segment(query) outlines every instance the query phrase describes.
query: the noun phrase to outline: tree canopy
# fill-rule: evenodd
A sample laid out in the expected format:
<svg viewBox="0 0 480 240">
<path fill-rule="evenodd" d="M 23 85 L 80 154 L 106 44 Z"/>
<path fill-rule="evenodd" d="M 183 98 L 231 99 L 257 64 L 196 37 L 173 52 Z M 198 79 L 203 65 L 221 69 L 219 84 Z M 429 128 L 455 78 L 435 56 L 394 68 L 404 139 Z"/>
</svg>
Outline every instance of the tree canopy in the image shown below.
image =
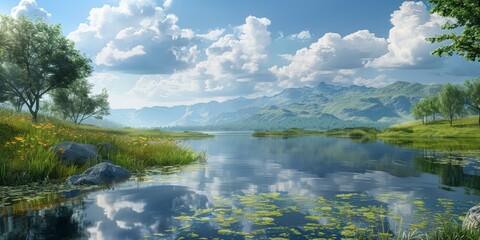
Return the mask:
<svg viewBox="0 0 480 240">
<path fill-rule="evenodd" d="M 78 79 L 84 78 L 90 75 L 92 70 L 89 59 L 75 49 L 73 42 L 67 39 L 63 34 L 59 25 L 50 25 L 41 19 L 31 20 L 24 16 L 19 16 L 18 18 L 2 15 L 0 18 L 0 86 L 5 94 L 11 97 L 18 97 L 27 107 L 32 116 L 32 121 L 36 122 L 42 96 L 54 89 L 65 88 Z"/>
<path fill-rule="evenodd" d="M 465 92 L 466 104 L 479 115 L 479 117 L 478 122 L 480 126 L 480 78 L 475 79 L 477 80 L 471 81 L 466 81 L 465 84 Z"/>
<path fill-rule="evenodd" d="M 480 61 L 480 0 L 429 0 L 429 2 L 434 4 L 431 10 L 431 13 L 435 13 L 441 16 L 448 17 L 453 19 L 446 22 L 441 29 L 452 30 L 452 32 L 439 35 L 426 39 L 432 43 L 439 42 L 446 42 L 450 44 L 435 49 L 432 53 L 433 55 L 440 56 L 446 54 L 451 56 L 455 53 L 471 61 Z"/>
<path fill-rule="evenodd" d="M 439 108 L 441 113 L 445 118 L 449 120 L 451 127 L 452 125 L 454 116 L 462 114 L 464 110 L 464 96 L 462 89 L 458 86 L 449 83 L 444 86 L 439 96 L 440 104 Z"/>
<path fill-rule="evenodd" d="M 100 119 L 109 114 L 109 110 L 108 95 L 105 89 L 103 89 L 102 93 L 97 95 L 92 95 L 91 92 L 93 85 L 89 83 L 86 79 L 79 79 L 71 84 L 68 88 L 60 88 L 52 91 L 53 104 L 52 109 L 55 112 L 59 113 L 64 119 L 72 121 L 78 125 L 85 120 L 91 117 L 94 117 Z"/>
</svg>

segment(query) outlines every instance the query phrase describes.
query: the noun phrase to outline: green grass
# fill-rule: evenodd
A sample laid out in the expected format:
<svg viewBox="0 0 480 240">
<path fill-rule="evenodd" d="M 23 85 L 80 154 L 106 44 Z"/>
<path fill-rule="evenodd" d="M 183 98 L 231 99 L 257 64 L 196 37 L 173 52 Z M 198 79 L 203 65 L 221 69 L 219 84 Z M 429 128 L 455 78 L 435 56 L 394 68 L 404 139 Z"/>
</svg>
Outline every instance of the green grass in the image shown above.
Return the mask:
<svg viewBox="0 0 480 240">
<path fill-rule="evenodd" d="M 90 166 L 84 166 L 68 165 L 61 163 L 55 153 L 50 150 L 51 147 L 63 141 L 73 141 L 81 143 L 96 144 L 104 142 L 112 143 L 118 150 L 114 153 L 109 153 L 104 150 L 99 149 L 103 159 L 107 159 L 136 173 L 142 172 L 149 167 L 186 164 L 205 158 L 205 153 L 197 153 L 186 147 L 180 146 L 176 138 L 189 138 L 210 137 L 210 135 L 198 133 L 179 133 L 156 130 L 147 130 L 129 129 L 119 130 L 107 129 L 91 126 L 83 126 L 77 127 L 73 124 L 53 118 L 41 117 L 39 123 L 33 125 L 29 115 L 24 113 L 16 113 L 10 110 L 0 108 L 0 185 L 16 185 L 39 181 L 49 181 L 62 180 L 71 175 L 80 173 Z"/>
<path fill-rule="evenodd" d="M 316 131 L 306 130 L 298 128 L 292 128 L 287 130 L 281 131 L 271 131 L 267 130 L 265 131 L 255 131 L 252 135 L 252 136 L 257 137 L 282 137 L 286 138 L 290 137 L 307 136 L 319 135 L 323 135 L 323 131 Z"/>
<path fill-rule="evenodd" d="M 468 117 L 454 120 L 453 124 L 451 127 L 448 121 L 444 120 L 423 124 L 419 121 L 406 123 L 394 126 L 386 129 L 377 135 L 378 138 L 383 141 L 388 143 L 416 148 L 423 149 L 446 150 L 450 151 L 471 150 L 478 150 L 478 138 L 480 138 L 480 128 L 477 117 Z"/>
<path fill-rule="evenodd" d="M 419 121 L 405 123 L 394 126 L 381 131 L 374 128 L 362 127 L 338 129 L 334 129 L 326 131 L 313 131 L 294 128 L 283 131 L 255 131 L 252 135 L 256 137 L 293 137 L 319 135 L 348 138 L 358 142 L 364 142 L 380 140 L 390 144 L 422 149 L 457 151 L 479 150 L 478 140 L 480 137 L 480 127 L 478 124 L 478 117 L 474 116 L 454 120 L 452 127 L 447 120 L 442 120 L 423 124 Z"/>
<path fill-rule="evenodd" d="M 374 128 L 360 127 L 356 128 L 332 129 L 325 132 L 324 133 L 325 136 L 329 136 L 340 137 L 348 138 L 361 142 L 374 141 L 376 140 L 376 136 L 379 132 L 380 131 Z"/>
<path fill-rule="evenodd" d="M 292 128 L 287 130 L 281 131 L 255 131 L 251 136 L 258 137 L 281 137 L 286 138 L 290 137 L 311 136 L 326 136 L 343 137 L 352 139 L 358 141 L 371 141 L 376 139 L 377 130 L 373 128 L 360 127 L 358 128 L 354 128 L 334 129 L 326 131 L 321 131 L 307 130 L 296 128 Z"/>
<path fill-rule="evenodd" d="M 480 137 L 480 127 L 478 124 L 478 117 L 465 117 L 467 118 L 455 119 L 452 126 L 449 125 L 448 121 L 444 120 L 434 122 L 430 122 L 427 124 L 423 124 L 419 121 L 411 122 L 398 125 L 386 129 L 378 136 L 384 138 L 393 137 L 397 138 L 402 137 L 429 138 L 476 138 Z"/>
</svg>

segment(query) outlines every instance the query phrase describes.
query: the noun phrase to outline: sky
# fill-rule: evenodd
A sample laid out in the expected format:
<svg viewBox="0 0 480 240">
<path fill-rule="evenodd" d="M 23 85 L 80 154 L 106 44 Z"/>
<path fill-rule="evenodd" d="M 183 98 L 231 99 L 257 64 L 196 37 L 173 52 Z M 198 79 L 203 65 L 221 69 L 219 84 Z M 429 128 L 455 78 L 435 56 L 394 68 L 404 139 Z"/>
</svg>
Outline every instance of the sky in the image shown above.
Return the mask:
<svg viewBox="0 0 480 240">
<path fill-rule="evenodd" d="M 322 82 L 341 86 L 360 85 L 371 87 L 383 87 L 397 81 L 406 81 L 427 84 L 452 82 L 460 83 L 480 76 L 480 63 L 467 61 L 457 56 L 439 58 L 430 55 L 431 51 L 440 45 L 426 42 L 424 38 L 445 32 L 440 27 L 447 19 L 428 12 L 431 7 L 427 1 L 371 0 L 261 0 L 84 0 L 80 1 L 68 0 L 57 1 L 45 0 L 1 0 L 0 13 L 13 16 L 26 15 L 30 17 L 40 17 L 52 24 L 60 24 L 66 37 L 73 41 L 76 47 L 93 61 L 94 71 L 88 80 L 94 84 L 94 92 L 99 92 L 104 88 L 108 90 L 110 106 L 115 109 L 190 104 L 215 100 L 222 101 L 239 97 L 251 98 L 279 93 L 285 88 L 315 86 Z"/>
</svg>

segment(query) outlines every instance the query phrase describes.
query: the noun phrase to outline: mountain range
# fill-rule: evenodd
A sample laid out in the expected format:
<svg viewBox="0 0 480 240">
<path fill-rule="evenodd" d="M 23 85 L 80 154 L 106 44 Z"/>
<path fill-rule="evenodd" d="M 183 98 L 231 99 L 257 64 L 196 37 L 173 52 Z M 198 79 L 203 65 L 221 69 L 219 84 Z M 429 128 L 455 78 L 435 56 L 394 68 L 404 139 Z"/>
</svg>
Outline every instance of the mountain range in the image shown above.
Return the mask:
<svg viewBox="0 0 480 240">
<path fill-rule="evenodd" d="M 139 109 L 113 109 L 107 120 L 119 123 L 125 126 L 143 128 L 167 128 L 181 130 L 244 130 L 267 129 L 284 129 L 295 127 L 309 129 L 325 129 L 362 126 L 381 128 L 394 124 L 406 121 L 413 120 L 410 112 L 412 105 L 422 98 L 438 93 L 443 85 L 423 85 L 418 83 L 402 82 L 396 82 L 388 86 L 380 88 L 367 87 L 354 85 L 348 87 L 331 85 L 323 82 L 314 87 L 289 88 L 273 96 L 250 99 L 244 98 L 238 98 L 222 102 L 213 101 L 206 103 L 168 107 L 147 107 Z"/>
</svg>

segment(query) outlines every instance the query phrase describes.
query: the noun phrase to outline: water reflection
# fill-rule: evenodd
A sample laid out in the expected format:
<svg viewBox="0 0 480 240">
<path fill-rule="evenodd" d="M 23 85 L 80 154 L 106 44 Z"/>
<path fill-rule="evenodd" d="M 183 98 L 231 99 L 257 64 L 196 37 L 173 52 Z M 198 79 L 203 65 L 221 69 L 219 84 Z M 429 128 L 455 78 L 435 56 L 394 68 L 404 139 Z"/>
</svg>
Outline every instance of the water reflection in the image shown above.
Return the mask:
<svg viewBox="0 0 480 240">
<path fill-rule="evenodd" d="M 63 221 L 70 219 L 71 238 L 111 239 L 140 239 L 146 237 L 164 239 L 212 237 L 235 239 L 280 237 L 302 239 L 328 233 L 332 236 L 349 236 L 353 228 L 378 229 L 385 227 L 387 232 L 395 233 L 400 229 L 399 218 L 404 229 L 412 226 L 421 230 L 432 226 L 431 217 L 438 213 L 449 213 L 461 215 L 480 199 L 475 189 L 480 189 L 477 158 L 444 157 L 444 154 L 399 148 L 379 142 L 356 143 L 347 139 L 312 137 L 283 139 L 253 138 L 247 134 L 237 135 L 220 134 L 215 138 L 191 141 L 185 143 L 199 150 L 205 150 L 210 156 L 206 164 L 192 165 L 171 174 L 156 174 L 145 178 L 143 182 L 130 182 L 112 189 L 90 193 L 79 205 L 71 204 L 65 213 L 59 212 L 61 208 L 45 211 L 29 211 L 31 217 L 27 228 L 22 217 L 8 214 L 0 215 L 0 226 L 16 225 L 12 228 L 4 227 L 0 229 L 3 236 L 31 232 L 33 220 L 52 210 L 52 216 L 66 215 Z M 36 237 L 42 235 L 40 230 L 35 230 Z"/>
<path fill-rule="evenodd" d="M 17 215 L 9 214 L 9 208 L 4 209 L 6 216 L 0 216 L 0 227 L 1 239 L 9 239 L 13 240 L 20 239 L 24 239 L 28 240 L 33 239 L 46 239 L 44 240 L 55 239 L 64 240 L 71 239 L 82 239 L 87 238 L 86 226 L 87 227 L 89 223 L 84 221 L 84 216 L 82 210 L 81 212 L 83 204 L 74 202 L 62 205 L 58 205 L 56 208 L 37 211 L 29 211 L 22 215 Z"/>
<path fill-rule="evenodd" d="M 88 220 L 95 224 L 87 229 L 92 239 L 138 239 L 161 232 L 166 229 L 171 229 L 176 226 L 173 217 L 180 212 L 185 213 L 193 211 L 197 209 L 207 207 L 207 200 L 206 196 L 197 194 L 185 187 L 177 186 L 154 186 L 146 188 L 120 190 L 97 193 L 87 199 L 90 203 L 85 212 Z"/>
<path fill-rule="evenodd" d="M 427 151 L 420 155 L 415 156 L 415 164 L 418 169 L 424 172 L 431 173 L 439 176 L 441 184 L 451 187 L 466 187 L 466 192 L 470 194 L 480 195 L 480 162 L 476 159 L 478 158 L 461 156 L 454 154 L 439 153 L 434 151 Z M 451 188 L 443 188 L 448 190 Z"/>
</svg>

